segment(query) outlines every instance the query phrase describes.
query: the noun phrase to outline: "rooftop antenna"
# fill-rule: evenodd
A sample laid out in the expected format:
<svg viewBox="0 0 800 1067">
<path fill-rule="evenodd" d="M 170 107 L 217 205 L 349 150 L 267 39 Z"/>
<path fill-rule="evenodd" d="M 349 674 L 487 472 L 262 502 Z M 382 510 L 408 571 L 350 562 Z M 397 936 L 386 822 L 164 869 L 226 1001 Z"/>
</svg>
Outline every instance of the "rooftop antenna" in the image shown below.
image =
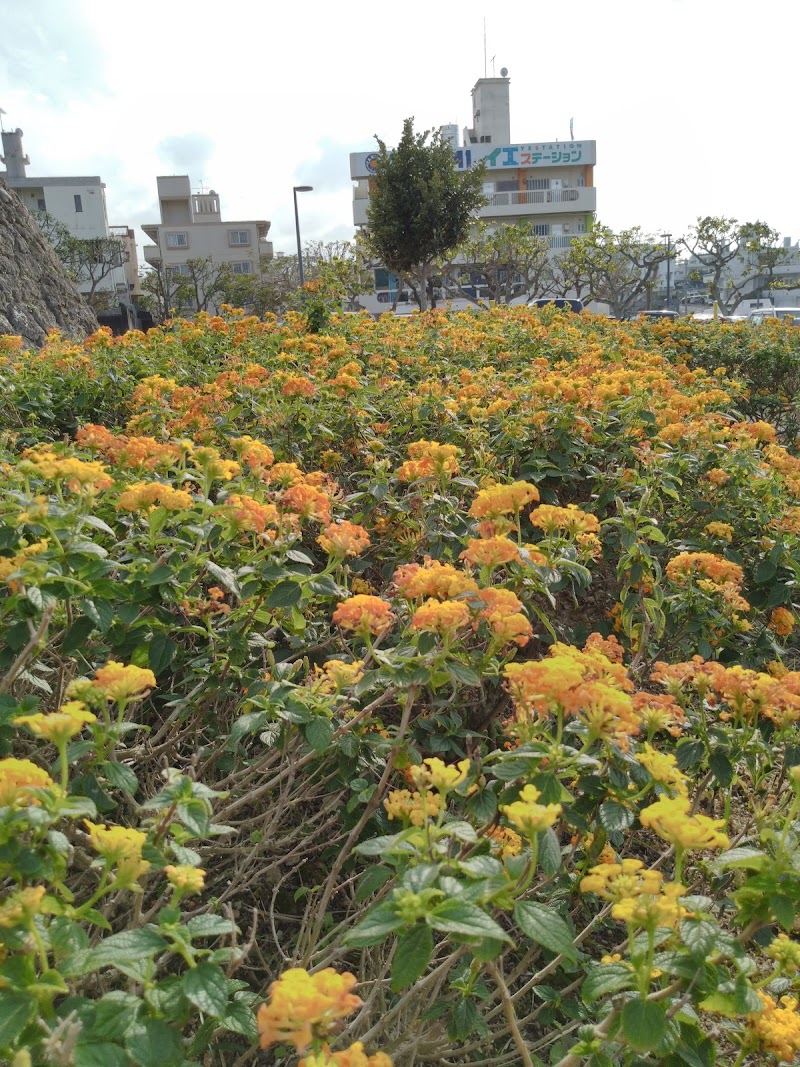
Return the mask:
<svg viewBox="0 0 800 1067">
<path fill-rule="evenodd" d="M 493 56 L 491 62 L 492 62 L 493 70 L 493 79 L 496 75 L 495 74 L 495 64 L 496 56 Z"/>
<path fill-rule="evenodd" d="M 2 120 L 2 116 L 6 114 L 6 112 L 4 109 L 0 108 L 0 131 L 4 131 L 4 128 Z"/>
</svg>

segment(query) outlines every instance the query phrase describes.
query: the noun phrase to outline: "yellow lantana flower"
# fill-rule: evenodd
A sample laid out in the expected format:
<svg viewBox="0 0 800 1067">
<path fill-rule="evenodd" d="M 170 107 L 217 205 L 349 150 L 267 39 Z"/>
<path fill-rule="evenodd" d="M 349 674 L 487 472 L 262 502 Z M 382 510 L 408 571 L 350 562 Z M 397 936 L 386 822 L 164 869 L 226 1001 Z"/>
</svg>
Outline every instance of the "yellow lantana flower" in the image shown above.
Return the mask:
<svg viewBox="0 0 800 1067">
<path fill-rule="evenodd" d="M 508 805 L 500 806 L 500 810 L 513 825 L 518 830 L 524 835 L 530 837 L 534 834 L 545 830 L 552 826 L 560 816 L 562 811 L 562 804 L 552 804 L 542 805 L 538 803 L 541 793 L 534 785 L 526 785 L 522 790 L 518 800 Z"/>
</svg>

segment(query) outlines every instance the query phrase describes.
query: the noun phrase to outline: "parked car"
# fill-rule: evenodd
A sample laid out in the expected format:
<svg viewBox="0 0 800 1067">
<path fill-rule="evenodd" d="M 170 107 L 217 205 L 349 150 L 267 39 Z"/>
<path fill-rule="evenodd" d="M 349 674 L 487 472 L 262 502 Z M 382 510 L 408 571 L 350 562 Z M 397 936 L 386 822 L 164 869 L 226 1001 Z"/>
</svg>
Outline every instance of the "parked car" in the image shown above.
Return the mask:
<svg viewBox="0 0 800 1067">
<path fill-rule="evenodd" d="M 527 306 L 540 308 L 552 305 L 558 309 L 578 313 L 584 310 L 584 303 L 580 299 L 564 298 L 534 298 L 529 300 Z"/>
<path fill-rule="evenodd" d="M 770 319 L 788 320 L 792 321 L 792 325 L 800 326 L 800 307 L 764 307 L 750 312 L 748 316 L 748 321 L 753 325 L 758 325 Z"/>
<path fill-rule="evenodd" d="M 674 319 L 680 317 L 678 312 L 673 310 L 662 309 L 660 310 L 643 310 L 638 313 L 637 318 L 660 319 Z"/>
</svg>

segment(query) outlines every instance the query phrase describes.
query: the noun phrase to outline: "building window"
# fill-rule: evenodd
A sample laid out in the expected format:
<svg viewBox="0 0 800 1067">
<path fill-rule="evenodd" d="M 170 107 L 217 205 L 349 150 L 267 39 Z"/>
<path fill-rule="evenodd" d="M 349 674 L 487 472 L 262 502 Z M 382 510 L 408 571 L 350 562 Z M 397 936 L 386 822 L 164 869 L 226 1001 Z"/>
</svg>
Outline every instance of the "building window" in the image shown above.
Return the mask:
<svg viewBox="0 0 800 1067">
<path fill-rule="evenodd" d="M 168 233 L 166 238 L 167 248 L 183 248 L 188 247 L 188 232 L 175 232 L 173 233 Z"/>
<path fill-rule="evenodd" d="M 37 207 L 39 211 L 46 211 L 46 202 L 44 198 L 37 198 Z"/>
<path fill-rule="evenodd" d="M 526 186 L 529 191 L 540 190 L 549 190 L 550 186 L 550 178 L 530 178 L 526 180 Z"/>
<path fill-rule="evenodd" d="M 80 194 L 74 194 L 74 206 L 76 212 L 83 212 L 82 203 L 82 199 Z"/>
<path fill-rule="evenodd" d="M 387 289 L 390 287 L 389 272 L 384 268 L 378 268 L 374 270 L 375 280 L 375 285 L 376 289 Z"/>
<path fill-rule="evenodd" d="M 576 223 L 576 232 L 581 233 L 586 233 L 586 224 L 585 220 L 578 220 Z"/>
<path fill-rule="evenodd" d="M 236 275 L 249 275 L 253 273 L 253 264 L 249 261 L 242 261 L 240 262 L 232 262 L 230 266 L 232 273 Z"/>
<path fill-rule="evenodd" d="M 229 230 L 229 244 L 232 246 L 249 246 L 251 242 L 250 230 Z"/>
<path fill-rule="evenodd" d="M 550 224 L 533 224 L 532 229 L 534 234 L 538 236 L 548 236 L 550 233 Z"/>
<path fill-rule="evenodd" d="M 168 275 L 185 277 L 190 275 L 190 269 L 186 263 L 182 263 L 180 264 L 174 264 L 167 267 Z"/>
</svg>

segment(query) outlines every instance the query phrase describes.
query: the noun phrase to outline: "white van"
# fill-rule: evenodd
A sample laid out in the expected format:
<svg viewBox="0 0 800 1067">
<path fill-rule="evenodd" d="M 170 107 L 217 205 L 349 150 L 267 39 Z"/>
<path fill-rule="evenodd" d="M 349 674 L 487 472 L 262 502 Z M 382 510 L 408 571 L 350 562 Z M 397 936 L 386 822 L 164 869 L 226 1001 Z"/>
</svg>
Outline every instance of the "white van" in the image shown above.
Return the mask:
<svg viewBox="0 0 800 1067">
<path fill-rule="evenodd" d="M 747 318 L 748 322 L 753 325 L 759 325 L 768 320 L 772 319 L 789 320 L 796 326 L 800 326 L 800 307 L 764 307 L 750 312 Z"/>
</svg>

